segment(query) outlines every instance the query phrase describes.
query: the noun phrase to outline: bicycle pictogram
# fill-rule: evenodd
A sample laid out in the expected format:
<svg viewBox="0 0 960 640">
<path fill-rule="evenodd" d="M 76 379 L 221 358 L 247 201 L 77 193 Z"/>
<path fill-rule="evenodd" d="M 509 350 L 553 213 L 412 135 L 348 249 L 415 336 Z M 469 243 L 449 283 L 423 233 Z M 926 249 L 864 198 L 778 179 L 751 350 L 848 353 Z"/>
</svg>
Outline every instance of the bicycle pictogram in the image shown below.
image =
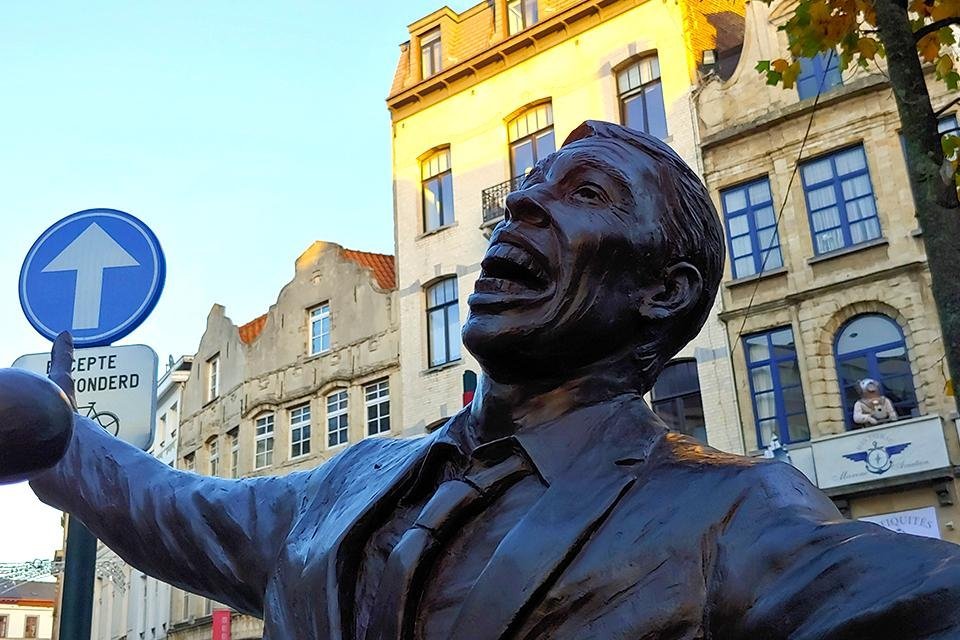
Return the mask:
<svg viewBox="0 0 960 640">
<path fill-rule="evenodd" d="M 91 401 L 89 404 L 78 407 L 78 412 L 97 423 L 112 435 L 118 436 L 120 424 L 119 418 L 113 413 L 106 411 L 99 411 L 95 409 L 95 402 Z"/>
</svg>

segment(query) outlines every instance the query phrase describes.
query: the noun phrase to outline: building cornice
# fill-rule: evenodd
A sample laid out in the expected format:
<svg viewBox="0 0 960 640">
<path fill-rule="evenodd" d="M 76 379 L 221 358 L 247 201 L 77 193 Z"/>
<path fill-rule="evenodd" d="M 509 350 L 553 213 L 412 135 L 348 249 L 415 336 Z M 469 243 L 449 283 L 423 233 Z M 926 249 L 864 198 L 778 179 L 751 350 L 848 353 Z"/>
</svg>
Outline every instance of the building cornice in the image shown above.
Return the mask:
<svg viewBox="0 0 960 640">
<path fill-rule="evenodd" d="M 463 91 L 544 51 L 567 41 L 602 23 L 614 18 L 635 7 L 643 4 L 648 0 L 592 0 L 574 5 L 525 30 L 511 36 L 438 73 L 388 97 L 387 104 L 394 122 L 410 116 L 456 93 Z M 425 19 L 413 24 L 421 27 L 426 24 Z"/>
<path fill-rule="evenodd" d="M 927 267 L 927 262 L 923 260 L 916 260 L 858 276 L 788 294 L 774 300 L 767 301 L 754 305 L 721 311 L 718 315 L 719 319 L 724 322 L 746 316 L 760 315 L 774 311 L 788 308 L 804 301 L 820 296 L 842 290 L 852 289 L 870 283 L 883 280 L 905 274 L 924 271 Z"/>
</svg>

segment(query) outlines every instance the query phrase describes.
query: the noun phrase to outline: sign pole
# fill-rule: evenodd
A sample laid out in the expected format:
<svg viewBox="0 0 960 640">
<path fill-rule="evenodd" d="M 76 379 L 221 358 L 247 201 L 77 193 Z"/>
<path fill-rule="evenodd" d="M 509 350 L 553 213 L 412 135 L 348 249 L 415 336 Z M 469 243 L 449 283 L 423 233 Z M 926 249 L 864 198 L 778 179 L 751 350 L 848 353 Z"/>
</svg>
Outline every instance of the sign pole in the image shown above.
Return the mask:
<svg viewBox="0 0 960 640">
<path fill-rule="evenodd" d="M 93 535 L 79 520 L 68 516 L 66 547 L 65 551 L 59 631 L 59 637 L 63 640 L 89 640 L 91 636 L 93 600 L 96 566 L 97 539 Z"/>
</svg>

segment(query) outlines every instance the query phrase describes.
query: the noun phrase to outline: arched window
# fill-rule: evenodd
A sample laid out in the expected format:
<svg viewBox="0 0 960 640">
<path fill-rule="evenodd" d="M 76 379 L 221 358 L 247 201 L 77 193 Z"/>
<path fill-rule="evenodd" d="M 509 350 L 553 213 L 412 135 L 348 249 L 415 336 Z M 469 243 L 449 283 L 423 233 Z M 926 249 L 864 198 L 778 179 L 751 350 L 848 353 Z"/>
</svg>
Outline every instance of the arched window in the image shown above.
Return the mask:
<svg viewBox="0 0 960 640">
<path fill-rule="evenodd" d="M 854 426 L 852 418 L 854 405 L 859 397 L 858 381 L 864 378 L 873 378 L 881 383 L 881 392 L 890 399 L 900 418 L 918 415 L 918 409 L 909 358 L 901 329 L 896 322 L 881 314 L 867 314 L 858 316 L 846 323 L 837 334 L 835 345 L 835 356 L 846 424 L 849 429 Z"/>
<path fill-rule="evenodd" d="M 460 331 L 457 280 L 455 276 L 442 280 L 426 288 L 427 308 L 428 360 L 430 368 L 460 359 Z"/>
<path fill-rule="evenodd" d="M 672 362 L 666 366 L 652 389 L 652 406 L 654 411 L 666 424 L 671 429 L 707 442 L 704 414 L 697 371 L 696 360 L 681 360 Z"/>
<path fill-rule="evenodd" d="M 642 58 L 617 72 L 617 82 L 622 124 L 627 127 L 644 132 L 662 139 L 667 137 L 668 131 L 658 57 L 654 54 Z"/>
<path fill-rule="evenodd" d="M 527 109 L 507 123 L 510 151 L 511 177 L 516 180 L 521 179 L 531 170 L 538 160 L 555 151 L 555 144 L 553 124 L 552 104 L 548 102 Z"/>
</svg>

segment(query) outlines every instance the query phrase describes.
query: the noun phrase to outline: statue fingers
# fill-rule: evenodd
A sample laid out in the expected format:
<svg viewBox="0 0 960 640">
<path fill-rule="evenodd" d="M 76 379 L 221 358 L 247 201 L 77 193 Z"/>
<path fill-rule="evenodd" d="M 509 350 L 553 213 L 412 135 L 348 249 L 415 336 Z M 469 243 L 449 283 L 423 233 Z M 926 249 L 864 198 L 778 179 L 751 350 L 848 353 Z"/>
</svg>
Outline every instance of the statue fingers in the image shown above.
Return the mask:
<svg viewBox="0 0 960 640">
<path fill-rule="evenodd" d="M 69 399 L 74 408 L 76 408 L 74 381 L 71 376 L 74 358 L 74 349 L 72 336 L 67 330 L 58 335 L 53 344 L 51 355 L 51 364 L 49 376 L 60 388 Z"/>
</svg>

